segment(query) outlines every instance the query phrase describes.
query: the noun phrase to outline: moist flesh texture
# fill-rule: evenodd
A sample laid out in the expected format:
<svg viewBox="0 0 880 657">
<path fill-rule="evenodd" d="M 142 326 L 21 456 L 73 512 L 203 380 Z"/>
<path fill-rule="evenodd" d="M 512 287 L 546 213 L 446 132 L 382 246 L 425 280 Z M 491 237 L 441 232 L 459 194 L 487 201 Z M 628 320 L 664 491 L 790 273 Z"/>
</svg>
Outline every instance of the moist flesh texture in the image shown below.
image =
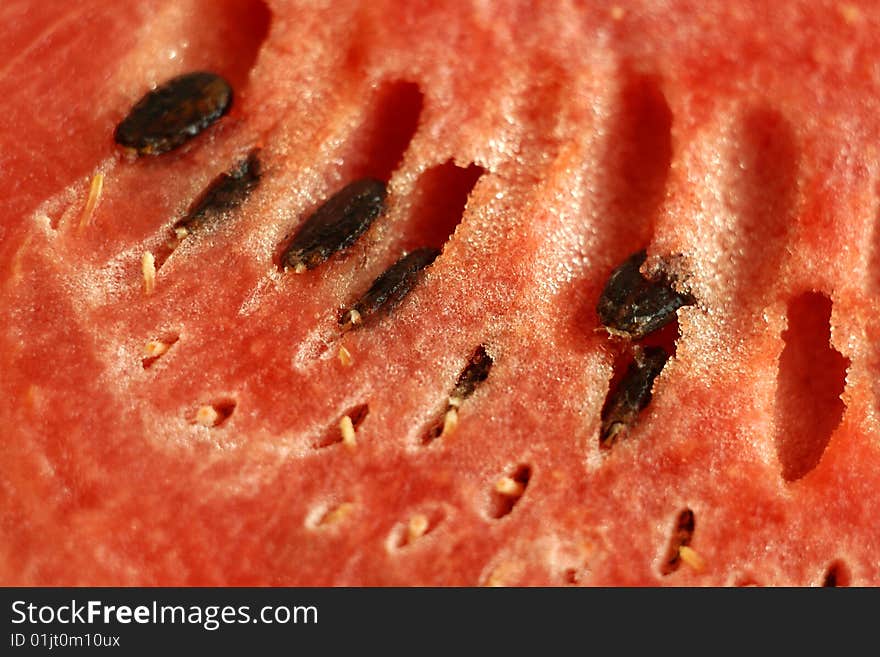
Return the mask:
<svg viewBox="0 0 880 657">
<path fill-rule="evenodd" d="M 880 91 L 877 45 L 880 9 L 871 2 L 641 2 L 560 4 L 541 11 L 530 3 L 298 2 L 242 0 L 89 1 L 52 7 L 12 0 L 0 7 L 1 42 L 0 199 L 0 446 L 0 582 L 8 584 L 151 585 L 763 585 L 880 584 L 877 385 L 878 210 Z M 640 248 L 648 251 L 643 273 L 662 266 L 697 302 L 678 310 L 674 349 L 635 424 L 609 450 L 600 446 L 601 411 L 627 342 L 601 328 L 595 307 L 611 271 Z M 179 149 L 156 157 L 128 158 L 113 142 L 113 129 L 148 88 L 193 69 L 216 71 L 232 83 L 236 100 L 228 116 Z M 386 211 L 352 247 L 302 275 L 278 269 L 278 256 L 299 225 L 341 186 L 367 176 L 389 183 Z M 146 294 L 141 258 L 162 251 L 171 229 L 209 184 L 259 147 L 261 182 L 238 207 L 178 245 L 157 270 L 154 291 Z M 337 320 L 403 254 L 422 247 L 443 248 L 401 304 L 372 325 L 343 334 Z M 426 443 L 422 438 L 448 410 L 450 391 L 480 344 L 493 360 L 490 373 L 458 407 L 455 431 Z M 357 408 L 356 440 L 327 440 Z M 104 184 L 92 212 L 83 212 L 96 174 Z M 679 519 L 689 511 L 694 527 L 682 543 Z"/>
</svg>

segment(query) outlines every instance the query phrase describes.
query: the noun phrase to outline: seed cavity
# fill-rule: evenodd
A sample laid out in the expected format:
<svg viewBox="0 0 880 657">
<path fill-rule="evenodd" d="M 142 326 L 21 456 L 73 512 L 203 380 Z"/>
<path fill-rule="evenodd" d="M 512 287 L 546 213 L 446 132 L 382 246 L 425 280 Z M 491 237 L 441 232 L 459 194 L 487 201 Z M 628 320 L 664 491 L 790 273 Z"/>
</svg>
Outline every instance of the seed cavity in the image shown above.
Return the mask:
<svg viewBox="0 0 880 657">
<path fill-rule="evenodd" d="M 446 511 L 440 506 L 432 506 L 427 508 L 422 508 L 412 513 L 405 522 L 398 523 L 390 532 L 387 543 L 389 550 L 395 550 L 405 548 L 414 544 L 432 531 L 446 519 Z"/>
<path fill-rule="evenodd" d="M 841 422 L 845 408 L 842 397 L 846 384 L 846 375 L 850 361 L 834 348 L 831 342 L 831 327 L 832 301 L 822 293 L 810 292 L 794 298 L 788 305 L 788 328 L 782 335 L 785 345 L 780 356 L 777 382 L 775 422 L 777 451 L 783 479 L 789 482 L 803 478 L 818 465 L 834 431 Z"/>
<path fill-rule="evenodd" d="M 143 351 L 142 365 L 144 369 L 150 368 L 160 358 L 165 355 L 168 351 L 179 339 L 179 335 L 175 334 L 166 334 L 156 339 L 148 341 L 144 346 Z"/>
<path fill-rule="evenodd" d="M 156 358 L 164 354 L 168 350 L 170 346 L 168 343 L 161 341 L 150 341 L 145 345 L 144 352 L 148 358 Z"/>
<path fill-rule="evenodd" d="M 426 247 L 414 251 L 402 257 L 376 279 L 366 293 L 349 309 L 344 311 L 339 321 L 340 325 L 346 330 L 362 324 L 383 313 L 390 313 L 400 304 L 418 282 L 421 272 L 439 256 L 440 251 L 434 248 Z"/>
<path fill-rule="evenodd" d="M 510 514 L 525 492 L 531 478 L 531 467 L 527 465 L 520 465 L 508 474 L 501 477 L 495 482 L 490 503 L 489 516 L 494 519 L 498 519 Z"/>
<path fill-rule="evenodd" d="M 417 83 L 403 80 L 388 80 L 381 84 L 370 102 L 371 106 L 364 122 L 351 138 L 352 153 L 346 159 L 357 177 L 371 177 L 388 182 L 405 154 L 418 128 L 424 103 L 424 97 Z"/>
<path fill-rule="evenodd" d="M 690 547 L 695 529 L 695 515 L 691 509 L 687 508 L 679 512 L 670 540 L 668 549 L 661 568 L 661 575 L 667 576 L 678 570 L 683 562 L 698 571 L 702 570 L 705 564 L 701 556 Z"/>
<path fill-rule="evenodd" d="M 623 242 L 632 244 L 634 251 L 651 243 L 660 209 L 665 199 L 673 154 L 672 125 L 675 117 L 664 93 L 665 81 L 657 74 L 645 71 L 632 63 L 623 63 L 617 75 L 620 82 L 614 103 L 619 108 L 602 138 L 603 145 L 596 173 L 599 177 L 597 183 L 605 192 L 599 210 L 605 217 L 597 249 L 607 252 Z"/>
<path fill-rule="evenodd" d="M 683 306 L 695 303 L 694 298 L 688 294 L 684 294 L 676 290 L 671 279 L 661 272 L 654 278 L 647 278 L 639 271 L 648 256 L 644 249 L 631 256 L 613 271 L 600 297 L 597 308 L 600 321 L 610 334 L 634 340 L 640 339 L 663 327 L 675 318 L 677 310 Z"/>
<path fill-rule="evenodd" d="M 351 450 L 357 446 L 357 430 L 366 418 L 369 412 L 369 404 L 360 404 L 349 409 L 341 415 L 338 421 L 315 443 L 314 448 L 320 449 L 341 443 Z"/>
<path fill-rule="evenodd" d="M 450 399 L 450 404 L 456 406 L 473 394 L 479 385 L 487 379 L 494 361 L 486 350 L 485 346 L 479 345 L 469 359 L 468 363 L 459 376 Z"/>
<path fill-rule="evenodd" d="M 344 502 L 334 506 L 319 510 L 315 518 L 313 518 L 311 524 L 318 527 L 328 527 L 338 525 L 352 515 L 356 508 L 354 502 Z"/>
<path fill-rule="evenodd" d="M 234 411 L 236 406 L 236 401 L 229 399 L 221 399 L 209 404 L 203 405 L 198 408 L 195 413 L 192 422 L 199 425 L 210 428 L 217 427 L 227 421 Z"/>
<path fill-rule="evenodd" d="M 114 137 L 118 144 L 140 155 L 159 155 L 178 148 L 216 122 L 230 109 L 233 97 L 232 86 L 222 77 L 212 72 L 193 72 L 172 78 L 144 95 L 135 105 L 115 130 Z"/>
<path fill-rule="evenodd" d="M 734 130 L 729 136 L 729 155 L 717 164 L 724 172 L 720 188 L 725 206 L 731 211 L 733 220 L 724 252 L 725 268 L 730 267 L 728 283 L 737 315 L 744 318 L 772 303 L 770 294 L 790 253 L 791 237 L 800 210 L 802 169 L 805 158 L 800 146 L 801 139 L 792 121 L 774 108 L 761 105 L 745 109 L 733 124 Z"/>
<path fill-rule="evenodd" d="M 318 266 L 335 254 L 344 251 L 354 244 L 357 240 L 385 210 L 386 186 L 381 180 L 366 178 L 352 182 L 336 193 L 313 213 L 302 225 L 282 253 L 280 265 L 282 270 L 292 269 L 296 273 L 302 273 Z"/>
<path fill-rule="evenodd" d="M 479 345 L 469 359 L 467 364 L 460 374 L 453 389 L 448 397 L 447 406 L 440 419 L 433 424 L 424 435 L 421 444 L 426 445 L 441 437 L 452 435 L 457 428 L 459 421 L 458 410 L 464 401 L 474 393 L 480 384 L 488 378 L 493 362 L 484 345 Z"/>
<path fill-rule="evenodd" d="M 472 163 L 466 167 L 458 167 L 454 161 L 450 160 L 425 171 L 419 178 L 408 200 L 412 205 L 405 230 L 410 235 L 418 237 L 420 245 L 442 248 L 452 237 L 463 219 L 471 193 L 485 171 L 482 167 Z"/>
<path fill-rule="evenodd" d="M 650 346 L 646 347 L 637 346 L 633 347 L 633 359 L 629 364 L 622 378 L 610 390 L 601 413 L 600 445 L 605 448 L 609 448 L 619 439 L 623 437 L 636 425 L 640 413 L 651 402 L 654 379 L 662 372 L 669 356 L 663 348 Z"/>
<path fill-rule="evenodd" d="M 214 179 L 190 207 L 185 216 L 174 224 L 173 229 L 176 238 L 180 240 L 191 234 L 213 226 L 224 214 L 238 208 L 248 197 L 260 182 L 261 172 L 259 149 L 253 149 L 229 171 L 222 173 Z"/>
<path fill-rule="evenodd" d="M 823 579 L 822 587 L 846 587 L 850 586 L 851 578 L 849 570 L 843 561 L 837 560 L 830 564 Z"/>
</svg>

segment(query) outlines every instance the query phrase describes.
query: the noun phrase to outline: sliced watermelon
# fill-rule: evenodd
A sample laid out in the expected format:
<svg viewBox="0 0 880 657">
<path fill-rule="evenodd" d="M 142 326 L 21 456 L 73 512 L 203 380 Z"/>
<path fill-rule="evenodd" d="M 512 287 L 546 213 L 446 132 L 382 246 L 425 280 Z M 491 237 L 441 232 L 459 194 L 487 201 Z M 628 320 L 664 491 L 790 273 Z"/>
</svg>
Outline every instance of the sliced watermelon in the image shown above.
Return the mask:
<svg viewBox="0 0 880 657">
<path fill-rule="evenodd" d="M 0 582 L 9 585 L 880 585 L 880 461 L 875 354 L 880 106 L 877 3 L 803 0 L 778 6 L 760 2 L 484 3 L 310 2 L 235 0 L 45 3 L 9 0 L 1 7 L 0 92 L 5 100 L 0 132 L 0 309 L 0 379 L 3 468 L 0 487 Z M 113 141 L 116 127 L 151 88 L 193 71 L 211 71 L 229 81 L 235 95 L 230 113 L 168 153 L 136 156 Z M 387 192 L 362 232 L 309 268 L 285 257 L 312 216 L 326 214 L 331 235 L 343 230 L 327 199 L 367 178 Z M 614 314 L 596 311 L 613 271 L 644 248 Z M 661 318 L 645 335 L 611 328 L 606 317 L 631 315 L 636 297 Z M 418 249 L 441 249 L 439 256 L 410 259 L 378 284 L 379 275 Z M 655 299 L 659 289 L 677 300 L 668 314 Z M 351 196 L 344 212 L 365 211 Z"/>
</svg>

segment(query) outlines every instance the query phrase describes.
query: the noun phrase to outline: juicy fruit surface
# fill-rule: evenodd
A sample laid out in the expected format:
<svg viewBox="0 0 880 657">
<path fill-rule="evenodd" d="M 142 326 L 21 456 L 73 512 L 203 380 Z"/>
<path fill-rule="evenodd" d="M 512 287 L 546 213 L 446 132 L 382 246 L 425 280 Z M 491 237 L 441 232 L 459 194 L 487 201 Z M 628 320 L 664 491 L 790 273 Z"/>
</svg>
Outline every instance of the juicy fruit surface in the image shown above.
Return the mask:
<svg viewBox="0 0 880 657">
<path fill-rule="evenodd" d="M 7 584 L 565 585 L 791 585 L 880 584 L 880 452 L 876 398 L 880 107 L 879 8 L 872 2 L 687 2 L 485 3 L 176 1 L 45 3 L 11 0 L 0 7 L 3 115 L 0 121 L 0 309 L 0 446 L 0 582 Z M 679 338 L 636 425 L 609 449 L 599 446 L 600 416 L 623 346 L 600 328 L 595 306 L 613 268 L 644 247 L 649 268 L 662 261 L 686 284 L 698 303 L 678 310 Z M 151 158 L 127 159 L 113 143 L 113 129 L 150 86 L 195 69 L 215 71 L 230 80 L 236 99 L 228 116 L 177 151 Z M 344 185 L 363 176 L 388 181 L 387 210 L 348 251 L 301 275 L 278 269 L 279 253 L 308 215 Z M 258 146 L 262 181 L 221 223 L 185 239 L 159 263 L 154 290 L 145 290 L 142 254 L 161 252 L 171 228 L 208 184 Z M 341 335 L 337 320 L 402 253 L 426 246 L 444 249 L 393 313 Z M 493 358 L 491 372 L 458 408 L 456 430 L 426 443 L 422 438 L 443 414 L 458 377 L 479 344 Z M 357 418 L 354 444 L 330 439 L 347 413 Z M 86 198 L 98 173 L 104 185 L 91 210 Z M 164 354 L 145 357 L 149 342 L 165 344 Z"/>
</svg>

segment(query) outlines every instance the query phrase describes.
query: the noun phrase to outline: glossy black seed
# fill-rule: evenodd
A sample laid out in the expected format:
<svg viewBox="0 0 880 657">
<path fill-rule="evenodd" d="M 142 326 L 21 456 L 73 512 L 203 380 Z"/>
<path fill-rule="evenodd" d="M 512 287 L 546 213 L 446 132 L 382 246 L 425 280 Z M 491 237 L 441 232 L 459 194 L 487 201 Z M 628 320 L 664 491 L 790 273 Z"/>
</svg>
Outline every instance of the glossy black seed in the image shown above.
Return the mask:
<svg viewBox="0 0 880 657">
<path fill-rule="evenodd" d="M 463 400 L 471 396 L 480 384 L 488 378 L 491 368 L 493 364 L 493 360 L 486 351 L 485 347 L 480 344 L 471 356 L 468 363 L 459 376 L 452 392 L 449 398 Z"/>
<path fill-rule="evenodd" d="M 668 355 L 665 350 L 659 347 L 637 347 L 633 359 L 623 377 L 614 389 L 610 391 L 601 414 L 601 428 L 600 437 L 602 445 L 608 447 L 619 437 L 633 427 L 637 421 L 639 413 L 650 403 L 652 396 L 652 388 L 654 381 L 663 369 L 668 359 Z"/>
<path fill-rule="evenodd" d="M 349 309 L 344 312 L 339 323 L 345 326 L 355 325 L 367 321 L 381 311 L 390 312 L 400 303 L 418 282 L 421 271 L 435 260 L 440 253 L 438 249 L 427 247 L 416 250 L 402 257 L 377 278 L 366 293 Z"/>
<path fill-rule="evenodd" d="M 194 72 L 173 78 L 149 92 L 136 103 L 127 116 L 116 128 L 114 136 L 116 142 L 143 155 L 158 155 L 179 147 L 221 118 L 230 108 L 233 97 L 232 88 L 226 80 L 217 74 L 206 72 Z"/>
<path fill-rule="evenodd" d="M 174 230 L 179 236 L 196 232 L 213 224 L 226 212 L 233 210 L 242 204 L 259 183 L 261 174 L 258 148 L 249 153 L 247 157 L 239 162 L 229 171 L 222 173 L 214 179 L 190 208 L 184 217 L 174 224 Z"/>
<path fill-rule="evenodd" d="M 334 254 L 350 247 L 369 227 L 375 219 L 383 213 L 387 189 L 382 181 L 366 178 L 351 183 L 335 194 L 313 213 L 299 229 L 284 251 L 281 257 L 281 268 L 300 272 L 314 268 L 324 262 Z"/>
<path fill-rule="evenodd" d="M 685 509 L 679 513 L 669 544 L 669 549 L 664 563 L 662 569 L 662 574 L 668 575 L 677 570 L 681 562 L 681 547 L 689 546 L 692 540 L 695 529 L 695 517 L 693 511 L 689 509 Z"/>
<path fill-rule="evenodd" d="M 694 303 L 693 297 L 676 291 L 669 280 L 662 275 L 655 279 L 646 279 L 639 270 L 646 259 L 646 251 L 642 250 L 634 254 L 612 272 L 598 303 L 597 310 L 600 321 L 611 333 L 633 339 L 639 339 L 661 328 L 673 320 L 676 312 L 680 307 Z"/>
</svg>

